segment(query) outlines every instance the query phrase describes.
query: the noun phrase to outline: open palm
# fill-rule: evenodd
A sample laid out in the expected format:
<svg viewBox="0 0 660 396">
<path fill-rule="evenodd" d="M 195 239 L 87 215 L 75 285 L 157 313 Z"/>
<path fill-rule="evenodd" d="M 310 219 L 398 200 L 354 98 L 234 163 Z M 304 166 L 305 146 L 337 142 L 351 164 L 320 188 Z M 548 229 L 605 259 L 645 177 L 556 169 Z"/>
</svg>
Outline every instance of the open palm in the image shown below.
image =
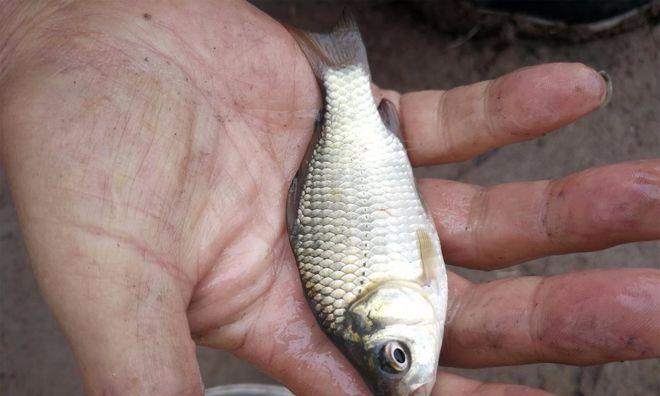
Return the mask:
<svg viewBox="0 0 660 396">
<path fill-rule="evenodd" d="M 308 142 L 321 100 L 315 80 L 297 45 L 282 26 L 244 2 L 199 2 L 184 5 L 81 2 L 58 6 L 25 9 L 6 16 L 10 33 L 0 69 L 2 139 L 0 148 L 37 280 L 69 339 L 80 364 L 89 394 L 200 394 L 201 387 L 193 342 L 228 350 L 264 370 L 299 394 L 366 394 L 366 388 L 354 370 L 318 328 L 304 299 L 283 223 L 286 192 Z M 582 364 L 659 356 L 660 273 L 653 270 L 590 271 L 549 278 L 525 277 L 476 286 L 455 275 L 450 275 L 450 310 L 442 359 L 443 365 L 473 367 L 546 361 Z M 660 234 L 660 161 L 644 161 L 593 169 L 558 180 L 508 184 L 486 189 L 449 181 L 423 179 L 419 186 L 434 215 L 448 263 L 473 268 L 496 269 L 546 255 L 598 249 L 620 243 L 658 238 Z M 418 165 L 464 160 L 501 145 L 533 138 L 570 122 L 598 107 L 605 98 L 605 81 L 592 70 L 578 64 L 553 64 L 520 70 L 503 78 L 445 92 L 431 91 L 405 94 L 377 91 L 398 103 L 411 160 Z M 516 394 L 530 389 L 496 384 L 487 385 L 441 373 L 436 394 Z"/>
</svg>

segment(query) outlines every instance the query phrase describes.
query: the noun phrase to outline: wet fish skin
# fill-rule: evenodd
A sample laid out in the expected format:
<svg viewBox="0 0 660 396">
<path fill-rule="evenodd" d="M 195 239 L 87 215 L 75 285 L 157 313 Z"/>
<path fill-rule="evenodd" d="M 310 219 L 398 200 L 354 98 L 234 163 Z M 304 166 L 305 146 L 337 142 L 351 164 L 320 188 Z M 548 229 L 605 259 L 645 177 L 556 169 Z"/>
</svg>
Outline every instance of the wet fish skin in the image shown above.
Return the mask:
<svg viewBox="0 0 660 396">
<path fill-rule="evenodd" d="M 377 395 L 428 395 L 434 384 L 447 306 L 447 278 L 435 226 L 419 195 L 406 151 L 398 136 L 399 123 L 394 105 L 384 100 L 377 108 L 374 101 L 365 50 L 354 20 L 345 15 L 330 34 L 309 33 L 290 28 L 322 85 L 325 104 L 322 117 L 300 169 L 290 188 L 287 209 L 287 227 L 306 296 L 321 327 L 356 367 Z"/>
</svg>

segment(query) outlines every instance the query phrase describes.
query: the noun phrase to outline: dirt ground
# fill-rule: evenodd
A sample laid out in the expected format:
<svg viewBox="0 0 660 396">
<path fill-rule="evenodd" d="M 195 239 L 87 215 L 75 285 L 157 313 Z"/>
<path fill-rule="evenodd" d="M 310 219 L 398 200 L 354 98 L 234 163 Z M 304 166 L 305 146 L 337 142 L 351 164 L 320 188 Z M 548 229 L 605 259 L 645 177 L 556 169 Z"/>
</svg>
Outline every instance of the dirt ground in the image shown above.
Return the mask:
<svg viewBox="0 0 660 396">
<path fill-rule="evenodd" d="M 508 146 L 463 163 L 419 169 L 419 174 L 487 185 L 505 182 L 559 177 L 588 167 L 621 161 L 660 157 L 660 115 L 656 112 L 660 102 L 660 26 L 652 25 L 609 38 L 578 44 L 516 38 L 509 28 L 498 34 L 473 38 L 457 46 L 461 38 L 441 33 L 406 6 L 377 3 L 359 3 L 355 8 L 367 44 L 374 81 L 381 86 L 403 91 L 446 88 L 495 77 L 521 67 L 552 61 L 577 61 L 608 71 L 614 81 L 614 95 L 609 105 L 575 124 L 535 141 Z M 82 395 L 81 380 L 71 353 L 56 323 L 38 292 L 18 229 L 15 214 L 6 184 L 0 172 L 0 395 Z M 456 371 L 464 375 L 482 380 L 520 383 L 543 388 L 561 395 L 660 395 L 660 359 L 643 361 L 614 363 L 584 368 L 552 364 Z M 649 242 L 621 246 L 598 252 L 558 256 L 537 260 L 506 270 L 487 273 L 459 270 L 464 275 L 476 281 L 523 275 L 556 274 L 590 268 L 629 267 L 660 267 L 660 242 Z M 225 353 L 201 349 L 198 354 L 206 386 L 237 382 L 270 382 L 269 378 Z M 303 27 L 321 29 L 329 27 L 339 14 L 341 8 L 329 3 L 313 4 L 262 1 L 258 6 L 275 17 Z"/>
</svg>

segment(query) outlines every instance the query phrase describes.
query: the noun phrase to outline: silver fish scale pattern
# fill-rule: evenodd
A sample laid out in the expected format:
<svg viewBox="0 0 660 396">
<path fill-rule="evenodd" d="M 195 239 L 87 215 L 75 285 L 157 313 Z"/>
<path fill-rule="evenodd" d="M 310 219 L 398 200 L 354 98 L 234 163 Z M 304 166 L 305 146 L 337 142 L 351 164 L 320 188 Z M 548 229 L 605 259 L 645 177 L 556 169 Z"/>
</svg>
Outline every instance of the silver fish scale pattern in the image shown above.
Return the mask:
<svg viewBox="0 0 660 396">
<path fill-rule="evenodd" d="M 388 280 L 419 280 L 423 274 L 416 231 L 421 228 L 435 236 L 435 230 L 418 197 L 412 171 L 404 147 L 396 136 L 386 130 L 374 103 L 369 76 L 359 66 L 327 71 L 323 80 L 326 91 L 325 119 L 319 140 L 311 157 L 298 211 L 296 233 L 293 243 L 304 287 L 316 313 L 325 328 L 340 335 L 347 307 L 372 285 Z"/>
</svg>

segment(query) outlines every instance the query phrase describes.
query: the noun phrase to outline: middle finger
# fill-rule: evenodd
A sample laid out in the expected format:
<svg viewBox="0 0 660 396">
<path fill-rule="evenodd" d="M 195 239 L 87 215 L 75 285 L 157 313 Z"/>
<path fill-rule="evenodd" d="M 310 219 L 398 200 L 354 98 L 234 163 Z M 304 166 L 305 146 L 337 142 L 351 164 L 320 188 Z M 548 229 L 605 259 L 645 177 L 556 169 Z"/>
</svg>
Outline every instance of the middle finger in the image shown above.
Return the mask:
<svg viewBox="0 0 660 396">
<path fill-rule="evenodd" d="M 448 263 L 472 268 L 491 269 L 504 267 L 543 256 L 601 249 L 627 242 L 660 239 L 660 169 L 660 160 L 645 160 L 592 168 L 560 179 L 506 184 L 486 188 L 450 181 L 430 179 L 420 181 L 420 190 L 431 210 L 441 238 L 443 253 Z"/>
</svg>

